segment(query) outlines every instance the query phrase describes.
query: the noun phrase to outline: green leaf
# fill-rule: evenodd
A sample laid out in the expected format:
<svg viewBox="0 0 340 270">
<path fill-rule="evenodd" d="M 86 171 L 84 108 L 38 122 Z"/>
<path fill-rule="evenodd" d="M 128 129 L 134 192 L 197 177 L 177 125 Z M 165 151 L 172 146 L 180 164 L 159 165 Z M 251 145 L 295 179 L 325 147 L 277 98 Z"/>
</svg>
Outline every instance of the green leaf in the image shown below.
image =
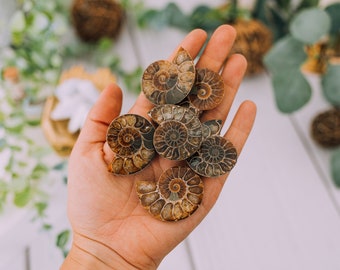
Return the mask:
<svg viewBox="0 0 340 270">
<path fill-rule="evenodd" d="M 189 19 L 180 9 L 176 4 L 171 2 L 166 7 L 164 11 L 165 14 L 167 14 L 169 23 L 169 25 L 180 29 L 187 30 L 191 30 L 190 20 Z"/>
<path fill-rule="evenodd" d="M 289 35 L 277 41 L 268 53 L 264 56 L 264 63 L 271 73 L 276 74 L 281 74 L 281 73 L 291 69 L 298 69 L 306 59 L 307 56 L 304 50 L 303 44 Z"/>
<path fill-rule="evenodd" d="M 276 0 L 277 5 L 278 5 L 281 9 L 288 10 L 291 4 L 291 1 L 289 0 Z"/>
<path fill-rule="evenodd" d="M 33 170 L 31 176 L 32 179 L 41 179 L 48 171 L 49 170 L 47 166 L 41 163 L 40 163 L 36 165 Z"/>
<path fill-rule="evenodd" d="M 338 64 L 329 64 L 326 72 L 322 78 L 321 83 L 323 91 L 323 93 L 326 99 L 332 104 L 336 106 L 340 106 L 340 65 Z"/>
<path fill-rule="evenodd" d="M 340 34 L 340 3 L 334 3 L 334 4 L 327 6 L 325 10 L 327 12 L 331 19 L 331 26 L 330 33 L 331 35 L 335 35 Z"/>
<path fill-rule="evenodd" d="M 43 230 L 47 231 L 52 229 L 53 226 L 50 224 L 44 223 L 43 226 Z"/>
<path fill-rule="evenodd" d="M 70 230 L 65 230 L 61 232 L 57 235 L 56 245 L 58 248 L 63 249 L 65 248 L 69 240 L 70 234 Z"/>
<path fill-rule="evenodd" d="M 192 28 L 200 28 L 208 32 L 210 32 L 214 31 L 217 27 L 223 23 L 220 18 L 219 19 L 217 15 L 216 17 L 216 11 L 214 11 L 211 7 L 204 5 L 200 5 L 195 8 L 191 14 L 190 17 Z"/>
<path fill-rule="evenodd" d="M 141 82 L 140 79 L 143 73 L 143 69 L 142 68 L 138 66 L 136 69 L 130 72 L 127 72 L 123 71 L 121 75 L 124 83 L 128 90 L 129 91 L 136 94 L 140 93 L 141 86 Z"/>
<path fill-rule="evenodd" d="M 309 44 L 314 44 L 318 41 L 324 36 L 327 35 L 330 30 L 331 25 L 331 21 L 329 15 L 325 11 L 318 8 L 310 8 L 305 10 L 304 10 L 296 15 L 292 20 L 290 24 L 290 33 L 298 40 L 304 43 Z"/>
<path fill-rule="evenodd" d="M 318 6 L 319 2 L 319 0 L 302 0 L 296 9 L 296 11 L 299 11 L 304 9 Z"/>
<path fill-rule="evenodd" d="M 334 151 L 331 157 L 330 168 L 331 166 L 331 172 L 332 178 L 336 186 L 340 188 L 340 149 L 336 149 L 338 150 Z"/>
<path fill-rule="evenodd" d="M 48 204 L 45 202 L 38 202 L 34 204 L 35 208 L 37 211 L 38 216 L 42 217 L 43 216 L 44 216 L 45 211 L 47 208 Z"/>
<path fill-rule="evenodd" d="M 300 69 L 288 69 L 284 72 L 273 75 L 272 81 L 276 103 L 279 110 L 284 113 L 291 113 L 298 110 L 306 104 L 310 99 L 312 91 L 311 92 L 311 87 L 308 82 L 302 74 Z"/>
<path fill-rule="evenodd" d="M 32 196 L 31 188 L 30 187 L 26 187 L 25 189 L 19 192 L 15 193 L 14 200 L 14 204 L 18 207 L 22 207 L 26 206 L 29 202 Z"/>
</svg>

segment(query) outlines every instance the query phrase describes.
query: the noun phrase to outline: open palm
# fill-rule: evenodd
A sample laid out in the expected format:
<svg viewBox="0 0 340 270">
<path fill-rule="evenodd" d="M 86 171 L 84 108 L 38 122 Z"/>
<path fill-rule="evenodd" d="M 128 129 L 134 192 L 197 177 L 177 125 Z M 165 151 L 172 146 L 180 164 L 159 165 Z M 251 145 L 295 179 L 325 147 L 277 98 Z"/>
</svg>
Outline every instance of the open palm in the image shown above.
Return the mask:
<svg viewBox="0 0 340 270">
<path fill-rule="evenodd" d="M 196 212 L 188 218 L 177 222 L 163 222 L 152 217 L 140 204 L 136 193 L 135 184 L 137 180 L 156 180 L 162 172 L 177 163 L 156 156 L 150 166 L 137 174 L 130 176 L 117 176 L 108 172 L 107 166 L 112 159 L 113 154 L 105 141 L 107 128 L 111 121 L 120 114 L 122 102 L 122 93 L 118 85 L 111 85 L 106 88 L 91 111 L 70 157 L 69 170 L 69 185 L 68 212 L 74 236 L 71 252 L 63 264 L 62 269 L 156 269 L 163 258 L 193 230 L 208 213 L 216 201 L 226 179 L 227 175 L 212 179 L 204 177 L 204 195 L 202 203 Z M 202 121 L 213 119 L 220 119 L 225 121 L 246 68 L 246 61 L 242 55 L 232 55 L 225 61 L 235 38 L 235 32 L 233 28 L 227 25 L 222 25 L 215 31 L 197 63 L 197 67 L 204 67 L 221 73 L 225 83 L 225 97 L 222 103 L 216 108 L 205 113 L 202 117 Z M 241 105 L 225 135 L 234 145 L 239 155 L 251 130 L 255 118 L 256 106 L 250 101 L 245 101 Z M 179 46 L 183 47 L 194 58 L 198 55 L 207 38 L 206 33 L 202 30 L 194 30 L 186 36 Z M 148 118 L 147 113 L 153 106 L 141 92 L 130 112 L 141 115 Z"/>
</svg>

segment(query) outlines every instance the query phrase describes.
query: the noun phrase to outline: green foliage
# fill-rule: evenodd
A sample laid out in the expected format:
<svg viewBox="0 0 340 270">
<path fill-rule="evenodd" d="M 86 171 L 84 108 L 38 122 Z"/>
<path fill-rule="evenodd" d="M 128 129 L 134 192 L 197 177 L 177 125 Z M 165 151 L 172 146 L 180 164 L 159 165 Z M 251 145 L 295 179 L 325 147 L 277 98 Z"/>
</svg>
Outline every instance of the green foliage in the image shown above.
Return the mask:
<svg viewBox="0 0 340 270">
<path fill-rule="evenodd" d="M 294 15 L 303 10 L 307 8 L 316 7 L 320 1 L 316 0 L 300 0 L 296 6 L 293 1 L 289 0 L 271 0 L 267 1 L 263 0 L 257 0 L 253 11 L 252 16 L 260 20 L 272 30 L 275 41 L 283 37 L 289 33 L 289 25 Z"/>
<path fill-rule="evenodd" d="M 140 78 L 141 78 L 143 73 L 143 69 L 141 67 L 137 67 L 137 68 L 130 72 L 129 72 L 122 70 L 119 73 L 123 80 L 123 82 L 128 90 L 132 92 L 132 93 L 139 94 L 141 90 L 141 82 Z"/>
<path fill-rule="evenodd" d="M 332 178 L 336 186 L 340 188 L 340 149 L 336 149 L 338 150 L 334 151 L 331 157 L 330 168 L 331 166 L 331 172 Z"/>
<path fill-rule="evenodd" d="M 290 113 L 296 111 L 308 102 L 311 96 L 311 88 L 308 82 L 302 74 L 300 70 L 301 63 L 306 60 L 306 53 L 305 53 L 301 42 L 288 35 L 287 37 L 281 39 L 277 43 L 268 53 L 264 58 L 264 63 L 271 72 L 273 89 L 277 106 L 280 111 L 286 113 Z"/>
<path fill-rule="evenodd" d="M 331 25 L 330 34 L 334 36 L 335 35 L 339 35 L 340 33 L 340 3 L 335 3 L 325 8 L 326 13 L 327 12 L 331 19 Z"/>
<path fill-rule="evenodd" d="M 333 105 L 339 107 L 340 105 L 340 65 L 338 64 L 332 64 L 330 63 L 327 68 L 326 72 L 322 78 L 321 83 L 323 91 L 323 93 L 327 101 L 331 103 Z"/>
<path fill-rule="evenodd" d="M 310 100 L 311 96 L 311 88 L 308 82 L 302 74 L 299 69 L 289 69 L 284 73 L 280 73 L 274 76 L 272 82 L 274 90 L 276 102 L 278 107 L 281 112 L 286 113 L 290 113 L 296 111 L 304 105 Z"/>
<path fill-rule="evenodd" d="M 331 20 L 329 16 L 326 11 L 316 8 L 312 8 L 301 11 L 297 16 L 293 18 L 292 22 L 290 24 L 290 31 L 294 38 L 306 44 L 314 44 L 319 41 L 323 37 L 324 37 L 329 33 L 331 25 Z"/>
<path fill-rule="evenodd" d="M 16 206 L 21 208 L 25 206 L 30 202 L 32 195 L 32 191 L 30 187 L 28 186 L 23 190 L 14 194 L 14 203 Z"/>
<path fill-rule="evenodd" d="M 287 113 L 291 113 L 298 110 L 308 102 L 311 96 L 311 88 L 308 82 L 304 77 L 300 70 L 303 63 L 306 61 L 305 46 L 318 42 L 330 32 L 331 26 L 331 19 L 327 12 L 321 9 L 313 8 L 308 8 L 298 13 L 291 22 L 289 28 L 291 33 L 278 40 L 264 58 L 264 63 L 271 75 L 277 107 L 282 112 Z M 340 65 L 329 65 L 326 73 L 322 79 L 322 85 L 325 96 L 330 103 L 339 106 L 340 102 L 339 89 L 338 89 L 340 74 Z"/>
<path fill-rule="evenodd" d="M 272 75 L 280 74 L 284 73 L 289 70 L 294 69 L 300 69 L 301 63 L 306 60 L 307 56 L 303 48 L 303 44 L 288 34 L 287 36 L 279 40 L 264 57 L 264 62 L 268 69 L 271 71 Z"/>
<path fill-rule="evenodd" d="M 14 66 L 18 68 L 20 72 L 21 79 L 25 81 L 29 80 L 31 84 L 26 84 L 26 94 L 31 100 L 35 100 L 39 96 L 46 96 L 44 84 L 56 84 L 62 65 L 62 60 L 63 46 L 60 46 L 61 38 L 66 31 L 66 21 L 65 14 L 67 14 L 58 1 L 30 0 L 18 2 L 18 8 L 10 20 L 11 42 L 11 48 L 8 48 L 0 53 L 0 69 L 10 66 Z"/>
<path fill-rule="evenodd" d="M 58 234 L 56 240 L 56 245 L 62 252 L 64 256 L 65 257 L 66 257 L 68 253 L 67 246 L 68 243 L 70 238 L 71 233 L 70 230 L 64 230 Z"/>
<path fill-rule="evenodd" d="M 232 23 L 237 18 L 250 19 L 250 11 L 246 9 L 242 8 L 237 5 L 237 1 L 231 1 L 231 4 L 220 7 L 212 7 L 208 5 L 197 5 L 189 14 L 185 14 L 176 3 L 171 2 L 162 9 L 149 9 L 144 7 L 144 11 L 135 12 L 134 15 L 137 19 L 138 24 L 142 29 L 147 27 L 159 30 L 168 27 L 172 27 L 180 29 L 184 31 L 189 31 L 196 28 L 200 28 L 210 33 L 216 29 L 220 25 L 226 23 Z"/>
</svg>

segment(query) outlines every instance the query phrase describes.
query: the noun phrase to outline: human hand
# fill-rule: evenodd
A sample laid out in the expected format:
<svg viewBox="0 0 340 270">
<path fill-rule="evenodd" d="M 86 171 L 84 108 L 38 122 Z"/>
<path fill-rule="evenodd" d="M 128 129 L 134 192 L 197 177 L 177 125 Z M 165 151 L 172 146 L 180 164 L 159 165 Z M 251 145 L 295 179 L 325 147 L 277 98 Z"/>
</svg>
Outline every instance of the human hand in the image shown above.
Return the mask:
<svg viewBox="0 0 340 270">
<path fill-rule="evenodd" d="M 135 182 L 142 179 L 151 180 L 156 180 L 162 172 L 172 166 L 174 162 L 157 157 L 140 173 L 128 176 L 116 176 L 109 172 L 107 166 L 112 159 L 113 154 L 106 142 L 106 134 L 108 126 L 112 120 L 120 114 L 122 102 L 122 93 L 118 85 L 111 85 L 105 89 L 90 113 L 73 150 L 69 162 L 68 199 L 68 214 L 73 232 L 72 248 L 60 269 L 156 269 L 164 257 L 177 245 L 188 236 L 193 229 L 197 226 L 213 207 L 222 189 L 228 174 L 215 178 L 203 178 L 204 184 L 204 195 L 200 207 L 188 218 L 175 222 L 165 222 L 155 219 L 140 205 L 135 188 Z M 223 25 L 215 31 L 203 53 L 197 63 L 197 67 L 204 67 L 221 73 L 225 84 L 225 94 L 224 99 L 218 107 L 203 114 L 200 120 L 220 119 L 224 122 L 227 116 L 246 69 L 246 59 L 240 55 L 232 55 L 224 62 L 236 37 L 235 31 L 231 26 Z M 224 137 L 233 143 L 239 155 L 250 132 L 255 118 L 256 106 L 250 101 L 245 101 L 240 106 L 233 120 Z M 188 34 L 179 46 L 187 50 L 194 60 L 207 38 L 206 32 L 197 29 Z M 129 113 L 138 114 L 148 118 L 147 113 L 153 106 L 141 92 Z M 176 49 L 170 59 L 174 57 Z"/>
</svg>

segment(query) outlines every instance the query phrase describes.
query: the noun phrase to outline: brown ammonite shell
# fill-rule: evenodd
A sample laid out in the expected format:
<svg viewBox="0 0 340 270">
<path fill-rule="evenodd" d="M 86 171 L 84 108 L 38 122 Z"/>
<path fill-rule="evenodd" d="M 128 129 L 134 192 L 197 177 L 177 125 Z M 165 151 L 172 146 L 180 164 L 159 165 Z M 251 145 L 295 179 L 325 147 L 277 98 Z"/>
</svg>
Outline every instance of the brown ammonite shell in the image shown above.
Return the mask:
<svg viewBox="0 0 340 270">
<path fill-rule="evenodd" d="M 149 164 L 155 155 L 155 151 L 152 143 L 154 131 L 154 126 L 146 119 L 140 115 L 130 114 L 126 114 L 118 117 L 111 122 L 108 128 L 107 135 L 107 142 L 111 149 L 116 155 L 111 164 L 109 170 L 114 173 L 120 175 L 128 175 L 139 171 Z"/>
<path fill-rule="evenodd" d="M 173 160 L 185 160 L 196 152 L 200 147 L 202 140 L 203 132 L 202 125 L 197 115 L 192 110 L 176 105 L 167 104 L 163 105 L 160 105 L 152 109 L 149 114 L 155 122 L 159 124 L 154 133 L 153 143 L 156 151 L 162 157 Z"/>
<path fill-rule="evenodd" d="M 203 141 L 199 151 L 187 160 L 188 165 L 193 171 L 202 176 L 209 177 L 217 177 L 222 175 L 228 172 L 235 166 L 237 159 L 237 152 L 233 144 L 222 136 L 215 135 L 207 138 Z"/>
<path fill-rule="evenodd" d="M 145 70 L 142 77 L 142 90 L 147 98 L 154 104 L 176 104 L 183 100 L 189 93 L 195 81 L 195 66 L 191 57 L 187 51 L 182 48 L 180 48 L 172 62 L 165 60 L 159 60 L 149 65 Z"/>
<path fill-rule="evenodd" d="M 225 92 L 223 79 L 221 75 L 211 70 L 206 68 L 202 69 L 196 69 L 197 77 L 194 85 L 188 97 L 192 105 L 200 110 L 210 110 L 218 106 L 222 102 Z"/>
<path fill-rule="evenodd" d="M 177 221 L 185 218 L 191 215 L 199 206 L 202 200 L 204 187 L 201 178 L 188 167 L 178 167 L 180 166 L 170 168 L 163 172 L 158 181 L 159 182 L 149 181 L 138 181 L 136 184 L 136 189 L 141 205 L 148 210 L 151 215 L 163 221 Z"/>
<path fill-rule="evenodd" d="M 214 120 L 209 120 L 205 122 L 202 123 L 203 131 L 203 137 L 204 139 L 211 136 L 215 135 L 219 135 L 222 129 L 222 120 L 212 119 Z"/>
</svg>

